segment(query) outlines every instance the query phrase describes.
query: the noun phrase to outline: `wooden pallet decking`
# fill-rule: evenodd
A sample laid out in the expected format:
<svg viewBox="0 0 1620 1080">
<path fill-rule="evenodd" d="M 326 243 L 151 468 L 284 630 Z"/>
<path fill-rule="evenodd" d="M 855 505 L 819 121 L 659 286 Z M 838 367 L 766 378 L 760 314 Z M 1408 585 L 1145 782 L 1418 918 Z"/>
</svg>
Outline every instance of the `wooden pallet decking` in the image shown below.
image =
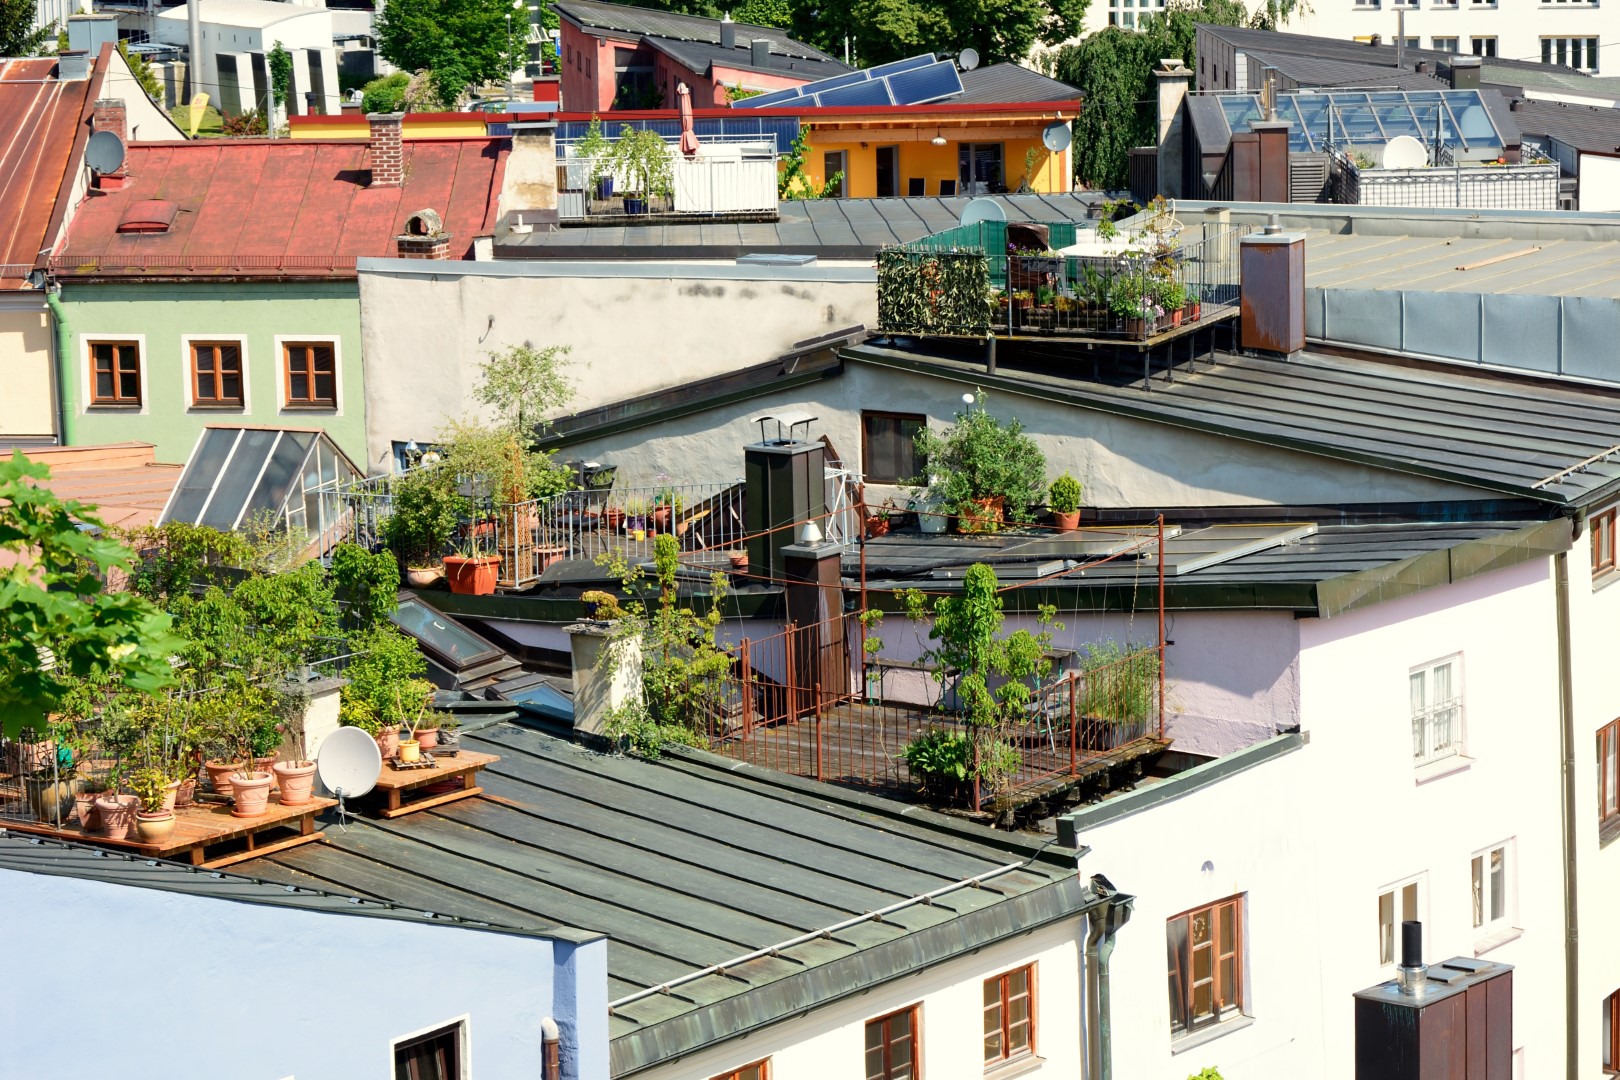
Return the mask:
<svg viewBox="0 0 1620 1080">
<path fill-rule="evenodd" d="M 161 844 L 144 844 L 135 839 L 115 840 L 95 832 L 87 833 L 73 821 L 60 826 L 45 822 L 0 820 L 0 828 L 144 854 L 166 859 L 185 857 L 191 864 L 214 869 L 307 843 L 324 840 L 324 836 L 314 831 L 314 816 L 337 803 L 332 799 L 317 798 L 295 806 L 282 806 L 278 796 L 272 795 L 265 814 L 251 818 L 235 818 L 226 804 L 200 804 L 176 811 L 176 825 L 173 833 Z M 239 840 L 243 846 L 229 851 L 218 850 Z M 267 834 L 280 833 L 291 830 L 291 834 L 267 838 Z"/>
<path fill-rule="evenodd" d="M 476 784 L 477 773 L 485 767 L 500 760 L 499 756 L 474 752 L 462 749 L 456 756 L 437 755 L 431 768 L 399 770 L 385 763 L 376 784 L 383 806 L 378 812 L 382 817 L 390 819 L 422 810 L 482 794 L 484 790 Z M 455 790 L 436 795 L 419 796 L 408 802 L 403 801 L 406 794 L 417 789 L 459 778 L 462 786 Z"/>
</svg>

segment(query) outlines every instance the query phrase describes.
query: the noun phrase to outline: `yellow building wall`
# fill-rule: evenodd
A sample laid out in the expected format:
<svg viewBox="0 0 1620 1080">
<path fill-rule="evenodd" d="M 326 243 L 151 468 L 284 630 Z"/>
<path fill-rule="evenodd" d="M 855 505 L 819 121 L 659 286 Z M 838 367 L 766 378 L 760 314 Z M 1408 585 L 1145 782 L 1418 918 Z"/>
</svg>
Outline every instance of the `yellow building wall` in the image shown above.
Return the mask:
<svg viewBox="0 0 1620 1080">
<path fill-rule="evenodd" d="M 486 115 L 477 112 L 448 114 L 407 114 L 402 126 L 402 139 L 460 138 L 482 137 L 487 134 Z M 367 139 L 370 133 L 369 123 L 364 115 L 344 113 L 341 117 L 318 117 L 315 123 L 300 123 L 304 118 L 294 118 L 289 127 L 293 139 Z"/>
<path fill-rule="evenodd" d="M 0 394 L 0 436 L 51 436 L 55 431 L 52 336 L 48 314 L 44 311 L 0 311 L 0 379 L 6 390 Z"/>
<path fill-rule="evenodd" d="M 920 133 L 926 137 L 915 141 L 885 140 L 881 131 L 873 131 L 866 140 L 851 139 L 851 132 L 819 132 L 811 128 L 805 171 L 819 185 L 825 182 L 824 155 L 829 152 L 845 151 L 848 164 L 845 185 L 846 198 L 869 198 L 877 196 L 877 149 L 886 146 L 899 147 L 898 196 L 907 195 L 909 178 L 923 177 L 927 196 L 938 196 L 941 180 L 958 180 L 958 142 L 1002 144 L 1006 190 L 1017 191 L 1026 174 L 1026 156 L 1031 149 L 1036 150 L 1034 175 L 1029 186 L 1040 194 L 1072 191 L 1069 153 L 1050 154 L 1041 142 L 1038 129 L 1030 136 L 1014 138 L 969 135 L 957 138 L 946 132 L 947 144 L 939 147 L 932 143 L 933 129 Z M 912 139 L 913 131 L 898 132 L 905 139 Z"/>
</svg>

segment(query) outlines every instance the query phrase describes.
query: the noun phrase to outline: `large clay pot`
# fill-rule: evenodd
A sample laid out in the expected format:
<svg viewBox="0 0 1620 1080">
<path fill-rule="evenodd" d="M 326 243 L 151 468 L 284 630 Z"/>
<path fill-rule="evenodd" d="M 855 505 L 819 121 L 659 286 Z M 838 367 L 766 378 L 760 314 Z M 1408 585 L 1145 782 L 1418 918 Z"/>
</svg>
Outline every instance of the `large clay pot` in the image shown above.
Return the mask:
<svg viewBox="0 0 1620 1080">
<path fill-rule="evenodd" d="M 94 805 L 101 793 L 81 793 L 75 795 L 75 816 L 82 830 L 87 833 L 98 832 L 101 828 L 100 814 Z"/>
<path fill-rule="evenodd" d="M 405 583 L 411 588 L 420 589 L 432 588 L 444 579 L 443 569 L 436 567 L 408 568 L 404 570 Z"/>
<path fill-rule="evenodd" d="M 421 751 L 430 751 L 438 745 L 438 729 L 418 729 L 416 736 Z"/>
<path fill-rule="evenodd" d="M 52 776 L 42 778 L 26 778 L 24 784 L 27 800 L 37 820 L 52 823 L 66 823 L 74 812 L 71 786 L 68 781 Z"/>
<path fill-rule="evenodd" d="M 959 514 L 957 521 L 958 532 L 968 534 L 993 533 L 1000 529 L 1004 516 L 1004 496 L 994 496 L 972 500 L 972 510 Z"/>
<path fill-rule="evenodd" d="M 96 808 L 100 816 L 105 834 L 111 840 L 122 840 L 126 838 L 135 821 L 135 813 L 140 801 L 133 795 L 103 795 L 96 800 Z"/>
<path fill-rule="evenodd" d="M 160 845 L 168 840 L 176 825 L 176 819 L 173 811 L 164 811 L 154 814 L 137 811 L 136 816 L 137 831 L 141 842 L 145 844 Z"/>
<path fill-rule="evenodd" d="M 162 804 L 162 812 L 171 813 L 176 809 L 181 782 L 177 780 L 168 784 L 165 789 L 165 797 Z"/>
<path fill-rule="evenodd" d="M 382 757 L 385 761 L 397 756 L 399 749 L 399 728 L 396 724 L 381 728 L 374 738 L 378 745 Z"/>
<path fill-rule="evenodd" d="M 496 587 L 501 556 L 490 556 L 471 558 L 456 556 L 447 556 L 444 561 L 445 576 L 452 593 L 463 595 L 492 595 Z"/>
<path fill-rule="evenodd" d="M 254 771 L 271 775 L 272 779 L 272 791 L 276 790 L 278 786 L 277 778 L 272 771 L 277 759 L 275 754 L 254 758 Z"/>
<path fill-rule="evenodd" d="M 197 782 L 196 777 L 188 777 L 179 783 L 175 805 L 175 809 L 186 809 L 194 805 Z"/>
<path fill-rule="evenodd" d="M 311 801 L 316 767 L 315 762 L 277 762 L 272 768 L 278 782 L 280 791 L 280 802 L 284 805 L 299 805 Z"/>
<path fill-rule="evenodd" d="M 1065 532 L 1078 530 L 1080 513 L 1078 509 L 1070 514 L 1053 510 L 1052 515 L 1057 530 Z"/>
<path fill-rule="evenodd" d="M 409 764 L 419 762 L 421 758 L 419 742 L 415 739 L 402 739 L 399 744 L 399 759 L 402 764 Z"/>
<path fill-rule="evenodd" d="M 228 797 L 232 795 L 230 776 L 242 767 L 240 762 L 232 762 L 228 763 L 209 761 L 203 764 L 208 773 L 213 791 L 218 795 Z"/>
<path fill-rule="evenodd" d="M 230 779 L 234 800 L 231 814 L 236 817 L 247 818 L 262 816 L 267 812 L 268 801 L 273 777 L 268 773 L 262 773 L 253 777 L 248 777 L 239 772 L 231 775 Z"/>
</svg>

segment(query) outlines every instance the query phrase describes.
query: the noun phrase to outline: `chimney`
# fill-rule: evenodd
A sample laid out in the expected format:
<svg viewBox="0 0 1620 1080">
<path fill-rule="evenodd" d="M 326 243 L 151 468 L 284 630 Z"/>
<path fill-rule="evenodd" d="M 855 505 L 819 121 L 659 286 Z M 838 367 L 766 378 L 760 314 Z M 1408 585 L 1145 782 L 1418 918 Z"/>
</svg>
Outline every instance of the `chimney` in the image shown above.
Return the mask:
<svg viewBox="0 0 1620 1080">
<path fill-rule="evenodd" d="M 1515 112 L 1522 111 L 1525 99 L 1515 98 L 1510 101 L 1509 105 L 1510 111 Z"/>
<path fill-rule="evenodd" d="M 122 99 L 106 98 L 97 100 L 93 103 L 92 124 L 94 132 L 108 131 L 117 136 L 121 143 L 127 143 L 126 104 Z M 97 173 L 96 188 L 103 190 L 114 190 L 123 186 L 127 175 L 122 162 L 117 169 L 106 173 Z"/>
<path fill-rule="evenodd" d="M 720 23 L 720 47 L 727 49 L 736 49 L 736 26 L 727 12 L 723 17 Z"/>
<path fill-rule="evenodd" d="M 520 232 L 529 232 L 537 225 L 544 231 L 555 231 L 558 222 L 557 163 L 555 148 L 556 122 L 551 120 L 514 120 L 510 125 L 512 141 L 504 172 L 499 207 L 501 220 L 510 228 Z"/>
<path fill-rule="evenodd" d="M 1243 349 L 1291 356 L 1305 347 L 1305 233 L 1274 231 L 1269 227 L 1265 232 L 1244 237 L 1240 240 L 1240 276 L 1241 340 Z"/>
<path fill-rule="evenodd" d="M 1451 58 L 1449 72 L 1449 81 L 1452 88 L 1457 90 L 1480 89 L 1482 62 L 1481 57 L 1456 55 Z"/>
<path fill-rule="evenodd" d="M 1192 73 L 1180 58 L 1165 58 L 1154 72 L 1157 85 L 1158 157 L 1157 173 L 1160 191 L 1168 198 L 1182 198 L 1183 158 L 1183 125 L 1182 110 Z"/>
<path fill-rule="evenodd" d="M 62 81 L 83 81 L 89 77 L 92 61 L 90 54 L 82 51 L 67 50 L 58 53 L 58 78 Z"/>
<path fill-rule="evenodd" d="M 438 213 L 431 209 L 423 209 L 412 215 L 407 221 L 404 233 L 395 237 L 399 257 L 406 259 L 444 260 L 449 258 L 449 245 L 452 235 L 444 230 L 442 219 Z"/>
<path fill-rule="evenodd" d="M 754 39 L 751 43 L 751 65 L 756 68 L 762 68 L 767 66 L 769 57 L 771 53 L 771 42 L 766 39 Z"/>
<path fill-rule="evenodd" d="M 117 44 L 117 16 L 97 14 L 75 14 L 66 19 L 70 51 L 85 52 L 93 56 L 99 56 L 103 44 Z"/>
<path fill-rule="evenodd" d="M 746 490 L 744 523 L 751 573 L 780 579 L 786 569 L 783 550 L 798 543 L 801 526 L 810 521 L 821 527 L 826 510 L 824 481 L 825 445 L 820 441 L 794 438 L 794 428 L 814 423 L 815 417 L 797 413 L 757 417 L 763 433 L 767 422 L 777 424 L 776 438 L 744 446 Z"/>
<path fill-rule="evenodd" d="M 369 114 L 367 118 L 370 126 L 369 146 L 371 163 L 371 174 L 370 187 L 400 187 L 403 181 L 402 123 L 404 113 L 384 114 Z"/>
</svg>

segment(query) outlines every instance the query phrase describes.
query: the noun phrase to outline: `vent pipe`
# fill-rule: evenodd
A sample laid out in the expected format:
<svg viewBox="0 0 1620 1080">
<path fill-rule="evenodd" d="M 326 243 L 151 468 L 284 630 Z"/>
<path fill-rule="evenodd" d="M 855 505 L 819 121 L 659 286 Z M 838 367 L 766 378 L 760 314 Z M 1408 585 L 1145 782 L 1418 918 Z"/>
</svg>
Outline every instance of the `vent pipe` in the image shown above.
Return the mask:
<svg viewBox="0 0 1620 1080">
<path fill-rule="evenodd" d="M 1410 920 L 1401 923 L 1401 957 L 1397 972 L 1397 981 L 1401 994 L 1408 996 L 1421 996 L 1428 975 L 1422 960 L 1422 926 L 1420 921 Z"/>
<path fill-rule="evenodd" d="M 1404 26 L 1404 19 L 1405 11 L 1404 7 L 1399 7 L 1397 11 L 1396 65 L 1398 70 L 1404 70 L 1404 43 L 1405 39 Z"/>
<path fill-rule="evenodd" d="M 771 44 L 769 40 L 763 39 L 754 39 L 751 43 L 751 62 L 753 67 L 760 68 L 767 67 L 768 59 L 771 54 Z"/>
<path fill-rule="evenodd" d="M 736 49 L 736 25 L 730 17 L 729 13 L 726 13 L 720 23 L 720 47 L 727 49 Z"/>
<path fill-rule="evenodd" d="M 560 1031 L 556 1022 L 550 1015 L 541 1019 L 542 1047 L 542 1080 L 561 1080 L 560 1053 Z"/>
</svg>

